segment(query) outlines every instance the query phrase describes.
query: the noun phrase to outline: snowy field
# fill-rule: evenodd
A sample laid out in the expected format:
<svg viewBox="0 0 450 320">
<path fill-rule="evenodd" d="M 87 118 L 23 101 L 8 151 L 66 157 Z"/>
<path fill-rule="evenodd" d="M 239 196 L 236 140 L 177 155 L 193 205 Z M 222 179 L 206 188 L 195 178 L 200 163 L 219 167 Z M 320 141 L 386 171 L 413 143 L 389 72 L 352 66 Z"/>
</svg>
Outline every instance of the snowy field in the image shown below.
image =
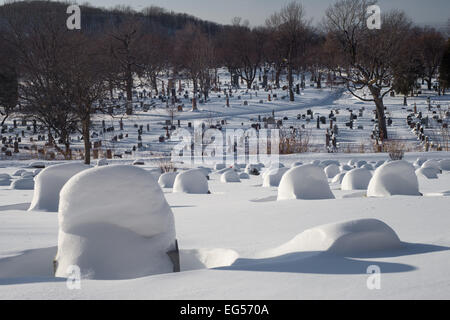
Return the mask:
<svg viewBox="0 0 450 320">
<path fill-rule="evenodd" d="M 101 134 L 102 141 L 116 153 L 123 154 L 122 159 L 108 160 L 110 171 L 74 167 L 58 171 L 46 179 L 28 166 L 35 160 L 4 159 L 0 163 L 0 299 L 450 299 L 450 152 L 408 152 L 398 171 L 379 170 L 389 165 L 387 153 L 370 153 L 374 105 L 354 99 L 341 88 L 318 89 L 307 86 L 293 103 L 284 98 L 286 91 L 273 91 L 279 98 L 268 101 L 268 92 L 241 89 L 230 100 L 230 107 L 226 109 L 223 94 L 212 93 L 210 101 L 199 105 L 199 111 L 193 112 L 187 107 L 174 117 L 184 126 L 196 120 L 219 122 L 226 119 L 226 128 L 247 128 L 260 116 L 282 118 L 286 127 L 303 125 L 312 132 L 311 148 L 320 152 L 280 156 L 280 162 L 287 168 L 280 174 L 259 166 L 260 175 L 245 175 L 244 167 L 226 171 L 209 166 L 209 178 L 185 175 L 184 181 L 180 177 L 190 167 L 178 164 L 178 177 L 165 177 L 169 186 L 159 189 L 157 182 L 161 174 L 156 157 L 167 156 L 176 141 L 159 142 L 158 138 L 166 132 L 163 127 L 169 118 L 164 104 L 156 101 L 156 107 L 147 111 L 136 108 L 136 114 L 123 117 L 125 138 L 112 143 L 111 138 L 118 133 L 119 119 L 103 115 L 96 117 L 96 126 L 100 132 L 103 120 L 116 131 Z M 59 266 L 74 260 L 84 264 L 100 260 L 103 254 L 102 245 L 110 240 L 108 250 L 115 250 L 121 275 L 114 277 L 107 273 L 88 273 L 81 281 L 81 289 L 69 290 L 65 278 L 54 276 L 53 260 L 58 257 Z M 414 104 L 425 115 L 433 115 L 428 109 L 426 92 L 403 105 L 403 97 L 388 97 L 385 102 L 393 122 L 389 129 L 392 136 L 419 150 L 422 146 L 406 124 L 406 118 Z M 338 109 L 339 144 L 366 147 L 366 153 L 324 153 L 325 131 L 329 124 L 316 128 L 316 120 L 297 119 L 309 109 L 316 115 L 328 117 L 329 111 Z M 172 247 L 174 237 L 178 242 L 181 273 L 166 272 L 168 258 L 164 254 L 154 271 L 144 268 L 154 262 L 151 255 L 160 256 L 158 246 L 168 241 Z M 115 172 L 114 165 L 129 165 L 141 157 L 145 165 L 139 167 L 147 172 L 130 171 L 130 179 L 123 179 L 123 172 Z M 348 110 L 363 111 L 352 130 L 344 125 L 350 115 Z M 137 144 L 137 127 L 143 125 L 142 148 L 128 155 L 123 153 Z M 377 289 L 367 285 L 374 265 L 381 272 Z M 433 97 L 432 104 L 446 110 L 449 104 L 447 97 Z M 75 234 L 70 227 L 92 223 L 96 228 Z M 139 260 L 145 270 L 130 271 L 126 264 Z M 58 191 L 63 185 L 58 223 Z M 98 251 L 84 255 L 90 246 L 98 244 Z M 61 162 L 42 160 L 47 168 Z M 22 177 L 13 175 L 20 169 L 27 171 Z M 146 243 L 159 242 L 148 251 Z M 101 270 L 111 270 L 106 260 Z M 74 136 L 74 146 L 82 145 Z M 70 176 L 82 171 L 66 184 Z M 297 165 L 301 170 L 286 170 Z M 53 212 L 40 211 L 50 206 Z M 427 158 L 431 161 L 419 170 Z M 43 199 L 36 201 L 38 191 Z M 65 229 L 58 236 L 59 227 Z"/>
<path fill-rule="evenodd" d="M 33 190 L 11 190 L 7 187 L 0 187 L 0 297 L 4 299 L 223 299 L 407 299 L 429 298 L 450 299 L 450 215 L 450 171 L 445 171 L 436 179 L 419 178 L 419 189 L 423 196 L 397 196 L 378 198 L 367 198 L 364 191 L 341 191 L 339 184 L 329 182 L 336 200 L 295 200 L 277 201 L 277 187 L 264 188 L 262 176 L 253 176 L 238 183 L 222 183 L 218 173 L 210 174 L 209 188 L 211 195 L 172 193 L 172 189 L 164 188 L 164 195 L 175 217 L 176 236 L 180 248 L 181 272 L 118 280 L 81 280 L 81 290 L 68 290 L 65 279 L 53 277 L 52 262 L 57 252 L 58 238 L 58 214 L 50 212 L 27 212 L 33 197 Z M 316 248 L 307 241 L 290 241 L 307 229 L 329 224 L 358 219 L 378 219 L 392 228 L 400 238 L 401 246 L 395 249 L 364 252 L 354 251 L 351 244 L 345 253 L 334 253 L 317 243 Z M 367 268 L 373 265 L 379 266 L 381 273 L 380 290 L 369 290 L 367 286 Z M 364 159 L 370 163 L 386 158 L 386 154 L 337 156 L 332 158 L 344 164 L 353 159 Z M 325 160 L 331 158 L 327 155 L 288 156 L 281 159 L 287 167 L 295 161 Z M 449 153 L 433 153 L 429 157 L 450 158 Z M 12 174 L 17 168 L 2 168 L 2 173 Z M 414 161 L 418 154 L 408 154 L 407 160 Z M 154 173 L 152 166 L 144 167 Z M 110 199 L 114 203 L 121 199 Z"/>
</svg>

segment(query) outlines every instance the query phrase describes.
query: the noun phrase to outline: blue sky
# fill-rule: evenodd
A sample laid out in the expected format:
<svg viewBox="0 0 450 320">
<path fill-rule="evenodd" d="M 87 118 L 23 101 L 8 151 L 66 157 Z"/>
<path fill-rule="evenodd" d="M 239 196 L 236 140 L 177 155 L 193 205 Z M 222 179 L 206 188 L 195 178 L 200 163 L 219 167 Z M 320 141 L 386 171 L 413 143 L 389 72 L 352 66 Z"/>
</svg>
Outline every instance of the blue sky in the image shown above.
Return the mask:
<svg viewBox="0 0 450 320">
<path fill-rule="evenodd" d="M 250 21 L 252 26 L 263 24 L 266 18 L 271 14 L 276 11 L 289 2 L 289 0 L 91 0 L 89 1 L 93 6 L 109 7 L 121 4 L 127 4 L 138 10 L 151 5 L 154 5 L 178 12 L 188 13 L 203 19 L 228 24 L 234 16 L 239 16 Z M 450 0 L 378 0 L 382 10 L 388 10 L 394 8 L 402 9 L 418 24 L 428 24 L 436 26 L 443 26 L 450 17 Z M 324 11 L 335 0 L 300 0 L 306 8 L 307 14 L 316 22 L 320 21 L 323 15 Z M 82 3 L 86 0 L 78 0 L 77 3 Z"/>
</svg>

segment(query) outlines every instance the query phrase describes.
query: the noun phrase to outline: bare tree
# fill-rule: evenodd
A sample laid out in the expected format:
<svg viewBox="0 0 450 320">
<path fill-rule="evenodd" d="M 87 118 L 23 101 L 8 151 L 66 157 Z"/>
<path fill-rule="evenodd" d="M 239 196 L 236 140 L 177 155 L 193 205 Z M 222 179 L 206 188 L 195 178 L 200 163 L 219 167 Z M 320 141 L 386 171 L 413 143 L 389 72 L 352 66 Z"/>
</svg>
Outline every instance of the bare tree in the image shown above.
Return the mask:
<svg viewBox="0 0 450 320">
<path fill-rule="evenodd" d="M 126 111 L 128 115 L 133 113 L 132 101 L 133 99 L 133 89 L 135 89 L 134 75 L 143 67 L 138 58 L 140 46 L 143 35 L 141 30 L 142 26 L 139 20 L 129 17 L 123 21 L 118 25 L 112 25 L 109 29 L 111 30 L 109 35 L 111 40 L 109 51 L 115 64 L 118 69 L 117 78 L 117 85 L 125 89 L 127 102 Z"/>
<path fill-rule="evenodd" d="M 278 13 L 273 14 L 266 22 L 266 24 L 273 33 L 280 47 L 278 49 L 284 53 L 284 60 L 286 64 L 288 73 L 289 91 L 290 101 L 295 101 L 293 86 L 293 72 L 295 65 L 296 59 L 300 52 L 305 50 L 309 24 L 306 18 L 306 13 L 304 8 L 301 3 L 295 2 L 291 2 Z"/>
<path fill-rule="evenodd" d="M 382 15 L 382 24 L 380 30 L 371 30 L 367 27 L 368 13 L 368 7 L 376 2 L 365 0 L 340 0 L 327 9 L 324 24 L 329 34 L 329 38 L 337 44 L 338 50 L 336 54 L 340 54 L 343 64 L 335 66 L 335 70 L 347 83 L 347 87 L 351 94 L 363 101 L 371 101 L 375 103 L 378 120 L 378 134 L 381 141 L 388 139 L 385 113 L 384 98 L 393 89 L 394 65 L 400 47 L 402 47 L 411 24 L 402 11 L 391 11 Z M 372 98 L 364 96 L 360 90 L 367 88 Z"/>
<path fill-rule="evenodd" d="M 1 117 L 0 122 L 0 126 L 3 126 L 6 120 L 16 111 L 18 102 L 18 76 L 16 68 L 15 54 L 13 54 L 14 51 L 6 45 L 6 41 L 1 41 L 6 36 L 2 33 L 0 36 L 0 41 L 4 44 L 0 49 L 0 115 Z"/>
<path fill-rule="evenodd" d="M 436 29 L 425 28 L 422 33 L 417 42 L 419 47 L 421 51 L 421 57 L 424 68 L 424 78 L 427 83 L 428 90 L 432 90 L 432 81 L 436 74 L 445 48 L 445 40 L 441 33 L 435 30 Z"/>
<path fill-rule="evenodd" d="M 208 82 L 209 80 L 209 73 L 212 67 L 213 53 L 212 41 L 197 27 L 193 25 L 187 25 L 184 29 L 178 32 L 176 36 L 176 42 L 174 60 L 174 65 L 176 65 L 178 70 L 183 70 L 192 81 L 193 83 L 193 97 L 192 104 L 193 110 L 197 110 L 197 99 L 199 88 L 199 82 L 201 82 L 201 88 L 204 94 L 209 88 Z"/>
</svg>

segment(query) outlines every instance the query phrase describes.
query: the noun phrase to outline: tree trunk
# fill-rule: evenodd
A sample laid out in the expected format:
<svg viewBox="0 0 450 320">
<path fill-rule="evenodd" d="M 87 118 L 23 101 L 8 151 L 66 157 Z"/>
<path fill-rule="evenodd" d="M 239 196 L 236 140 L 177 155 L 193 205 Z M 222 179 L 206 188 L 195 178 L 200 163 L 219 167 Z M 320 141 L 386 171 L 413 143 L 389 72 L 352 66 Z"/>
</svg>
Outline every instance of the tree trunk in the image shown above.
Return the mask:
<svg viewBox="0 0 450 320">
<path fill-rule="evenodd" d="M 425 79 L 427 83 L 428 90 L 431 90 L 432 88 L 432 80 L 430 76 L 428 79 Z"/>
<path fill-rule="evenodd" d="M 151 79 L 152 84 L 153 88 L 155 91 L 155 95 L 157 96 L 159 95 L 157 83 L 157 79 L 156 76 L 152 76 Z"/>
<path fill-rule="evenodd" d="M 382 100 L 378 99 L 375 103 L 377 107 L 378 119 L 379 131 L 379 135 L 380 141 L 383 141 L 388 139 L 389 138 L 386 124 L 386 119 L 384 109 L 384 104 Z"/>
<path fill-rule="evenodd" d="M 293 87 L 293 73 L 291 64 L 289 64 L 288 69 L 288 73 L 289 91 L 290 101 L 293 102 L 295 101 L 295 97 Z"/>
<path fill-rule="evenodd" d="M 88 118 L 83 120 L 82 125 L 82 132 L 85 152 L 84 153 L 84 163 L 89 166 L 91 160 L 90 153 L 91 146 L 90 143 L 90 121 L 89 116 Z"/>
<path fill-rule="evenodd" d="M 193 95 L 192 106 L 192 110 L 198 110 L 197 107 L 197 92 L 198 88 L 197 79 L 193 79 Z"/>
<path fill-rule="evenodd" d="M 281 69 L 277 68 L 275 78 L 275 84 L 278 89 L 280 86 L 280 79 Z"/>
<path fill-rule="evenodd" d="M 133 98 L 132 94 L 133 84 L 133 78 L 131 70 L 131 67 L 128 67 L 126 79 L 126 90 L 127 100 L 126 113 L 130 116 L 133 112 L 132 102 Z"/>
</svg>

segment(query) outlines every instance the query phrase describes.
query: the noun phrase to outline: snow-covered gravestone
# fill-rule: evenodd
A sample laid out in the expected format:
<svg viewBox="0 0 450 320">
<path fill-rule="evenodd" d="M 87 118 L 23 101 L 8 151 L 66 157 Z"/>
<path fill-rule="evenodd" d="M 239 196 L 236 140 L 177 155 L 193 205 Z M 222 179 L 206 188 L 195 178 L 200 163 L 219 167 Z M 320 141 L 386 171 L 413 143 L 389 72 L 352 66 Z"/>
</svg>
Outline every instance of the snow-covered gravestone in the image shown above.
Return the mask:
<svg viewBox="0 0 450 320">
<path fill-rule="evenodd" d="M 64 185 L 71 177 L 84 170 L 91 168 L 91 166 L 80 163 L 62 163 L 64 164 L 59 164 L 48 167 L 40 172 L 35 179 L 35 187 L 33 199 L 28 211 L 42 211 L 57 212 L 59 203 L 59 193 Z"/>
<path fill-rule="evenodd" d="M 187 171 L 180 173 L 176 176 L 173 187 L 173 192 L 176 193 L 201 194 L 207 194 L 209 191 L 208 185 L 208 181 L 203 171 L 199 169 L 192 169 Z"/>
<path fill-rule="evenodd" d="M 338 174 L 340 173 L 340 169 L 338 165 L 334 164 L 331 164 L 326 167 L 325 167 L 324 171 L 327 176 L 327 178 L 333 178 Z"/>
<path fill-rule="evenodd" d="M 10 186 L 11 182 L 11 178 L 9 174 L 0 174 L 0 186 Z"/>
<path fill-rule="evenodd" d="M 72 265 L 78 266 L 83 277 L 95 279 L 127 279 L 176 271 L 177 263 L 168 255 L 177 250 L 175 235 L 174 217 L 161 189 L 152 174 L 136 166 L 115 165 L 94 168 L 81 172 L 70 179 L 64 186 L 60 194 L 58 251 L 55 260 L 55 276 L 60 277 L 67 277 Z"/>
<path fill-rule="evenodd" d="M 397 195 L 401 195 L 420 196 L 418 180 L 416 175 L 414 166 L 408 162 L 403 160 L 388 162 L 378 168 L 375 172 L 369 184 L 367 194 L 368 197 L 383 197 Z"/>
<path fill-rule="evenodd" d="M 290 169 L 283 167 L 282 168 L 268 169 L 264 172 L 263 177 L 263 187 L 278 187 L 283 176 Z"/>
<path fill-rule="evenodd" d="M 221 175 L 220 180 L 223 183 L 236 183 L 241 182 L 240 179 L 239 175 L 233 170 L 232 170 L 225 172 Z"/>
<path fill-rule="evenodd" d="M 25 176 L 27 177 L 20 178 L 14 181 L 13 182 L 10 187 L 10 189 L 15 190 L 33 190 L 34 188 L 34 180 L 32 176 Z"/>
<path fill-rule="evenodd" d="M 438 179 L 438 172 L 435 168 L 431 167 L 423 168 L 422 167 L 418 169 L 415 172 L 418 177 L 423 177 L 427 179 Z"/>
<path fill-rule="evenodd" d="M 322 168 L 314 165 L 309 164 L 293 168 L 286 172 L 283 176 L 279 185 L 278 192 L 278 200 L 288 200 L 295 199 L 312 200 L 333 199 L 335 198 L 328 184 L 327 178 Z"/>
<path fill-rule="evenodd" d="M 177 172 L 166 172 L 159 177 L 158 183 L 161 187 L 162 188 L 173 188 L 174 183 L 175 179 L 178 174 Z"/>
<path fill-rule="evenodd" d="M 370 171 L 366 169 L 362 168 L 357 168 L 347 172 L 342 180 L 341 189 L 345 191 L 358 190 L 366 190 L 372 177 L 372 175 Z"/>
</svg>

